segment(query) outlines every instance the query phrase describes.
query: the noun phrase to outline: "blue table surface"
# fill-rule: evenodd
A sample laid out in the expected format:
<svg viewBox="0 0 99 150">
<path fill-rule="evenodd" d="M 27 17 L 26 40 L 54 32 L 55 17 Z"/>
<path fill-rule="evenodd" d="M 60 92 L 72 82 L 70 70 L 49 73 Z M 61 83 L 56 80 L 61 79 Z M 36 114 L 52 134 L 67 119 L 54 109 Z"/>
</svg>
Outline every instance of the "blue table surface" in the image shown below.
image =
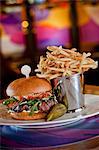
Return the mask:
<svg viewBox="0 0 99 150">
<path fill-rule="evenodd" d="M 99 115 L 98 115 L 85 119 L 80 120 L 71 124 L 58 127 L 51 128 L 37 129 L 25 129 L 19 128 L 15 126 L 0 126 L 0 150 L 8 148 L 8 150 L 24 149 L 29 148 L 36 149 L 44 149 L 49 148 L 58 147 L 73 143 L 81 141 L 92 138 L 98 136 L 99 136 Z"/>
</svg>

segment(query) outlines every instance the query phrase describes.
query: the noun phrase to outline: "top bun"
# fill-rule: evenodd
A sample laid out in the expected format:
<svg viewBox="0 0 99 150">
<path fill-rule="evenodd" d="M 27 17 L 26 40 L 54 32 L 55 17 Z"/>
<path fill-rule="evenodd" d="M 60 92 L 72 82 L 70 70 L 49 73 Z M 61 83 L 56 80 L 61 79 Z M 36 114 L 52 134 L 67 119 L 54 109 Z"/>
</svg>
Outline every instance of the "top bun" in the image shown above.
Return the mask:
<svg viewBox="0 0 99 150">
<path fill-rule="evenodd" d="M 39 78 L 35 76 L 31 76 L 33 77 L 26 78 L 22 78 L 15 80 L 9 84 L 6 91 L 7 95 L 11 97 L 12 96 L 23 96 L 31 94 L 41 93 L 49 91 L 52 89 L 51 85 L 47 80 L 43 78 Z"/>
</svg>

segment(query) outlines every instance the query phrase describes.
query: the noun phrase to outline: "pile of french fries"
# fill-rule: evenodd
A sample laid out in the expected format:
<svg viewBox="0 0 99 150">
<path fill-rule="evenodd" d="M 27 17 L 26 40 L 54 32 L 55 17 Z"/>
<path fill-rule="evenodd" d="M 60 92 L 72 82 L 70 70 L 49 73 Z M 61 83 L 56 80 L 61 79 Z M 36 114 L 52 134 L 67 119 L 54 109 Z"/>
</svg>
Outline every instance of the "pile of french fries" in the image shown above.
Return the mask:
<svg viewBox="0 0 99 150">
<path fill-rule="evenodd" d="M 49 46 L 47 47 L 48 51 L 46 53 L 46 57 L 41 56 L 40 59 L 38 66 L 37 64 L 37 69 L 34 71 L 38 73 L 36 75 L 41 78 L 46 78 L 50 80 L 61 76 L 70 76 L 76 73 L 82 73 L 89 70 L 90 68 L 94 69 L 97 68 L 98 64 L 98 62 L 88 57 L 92 54 L 91 53 L 87 53 L 83 52 L 83 54 L 82 54 L 76 51 L 78 50 L 74 48 L 70 49 L 65 49 L 61 47 L 63 46 L 56 47 L 58 46 Z"/>
</svg>

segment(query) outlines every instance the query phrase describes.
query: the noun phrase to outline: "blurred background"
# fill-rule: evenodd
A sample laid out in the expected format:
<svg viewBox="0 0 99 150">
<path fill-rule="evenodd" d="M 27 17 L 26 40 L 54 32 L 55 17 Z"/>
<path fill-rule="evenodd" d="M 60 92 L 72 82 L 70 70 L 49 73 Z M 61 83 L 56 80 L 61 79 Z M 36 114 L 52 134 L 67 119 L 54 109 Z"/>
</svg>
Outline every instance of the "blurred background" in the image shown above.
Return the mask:
<svg viewBox="0 0 99 150">
<path fill-rule="evenodd" d="M 10 82 L 18 78 L 22 77 L 21 72 L 20 74 L 20 69 L 22 65 L 27 64 L 31 66 L 32 70 L 31 75 L 35 75 L 34 71 L 39 61 L 39 56 L 44 55 L 46 51 L 46 47 L 49 45 L 55 45 L 59 46 L 61 45 L 66 48 L 70 48 L 74 47 L 78 49 L 79 52 L 90 52 L 92 53 L 91 57 L 95 60 L 99 61 L 99 0 L 0 0 L 0 98 L 5 98 L 6 96 L 5 90 Z M 85 73 L 85 84 L 92 85 L 99 85 L 99 68 L 94 70 L 90 70 Z"/>
</svg>

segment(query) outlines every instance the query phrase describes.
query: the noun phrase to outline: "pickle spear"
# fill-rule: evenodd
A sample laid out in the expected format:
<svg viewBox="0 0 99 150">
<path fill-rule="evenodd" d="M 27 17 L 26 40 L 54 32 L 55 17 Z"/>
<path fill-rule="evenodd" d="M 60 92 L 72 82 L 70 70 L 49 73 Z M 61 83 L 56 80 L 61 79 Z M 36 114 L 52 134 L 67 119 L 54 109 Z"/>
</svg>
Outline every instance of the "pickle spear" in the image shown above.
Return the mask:
<svg viewBox="0 0 99 150">
<path fill-rule="evenodd" d="M 68 108 L 68 101 L 66 95 L 64 95 L 63 100 L 62 100 L 66 108 Z"/>
<path fill-rule="evenodd" d="M 60 103 L 57 103 L 57 104 L 53 106 L 53 107 L 47 116 L 47 121 L 50 121 L 56 119 L 61 116 L 65 114 L 67 111 L 67 109 L 65 105 Z"/>
</svg>

